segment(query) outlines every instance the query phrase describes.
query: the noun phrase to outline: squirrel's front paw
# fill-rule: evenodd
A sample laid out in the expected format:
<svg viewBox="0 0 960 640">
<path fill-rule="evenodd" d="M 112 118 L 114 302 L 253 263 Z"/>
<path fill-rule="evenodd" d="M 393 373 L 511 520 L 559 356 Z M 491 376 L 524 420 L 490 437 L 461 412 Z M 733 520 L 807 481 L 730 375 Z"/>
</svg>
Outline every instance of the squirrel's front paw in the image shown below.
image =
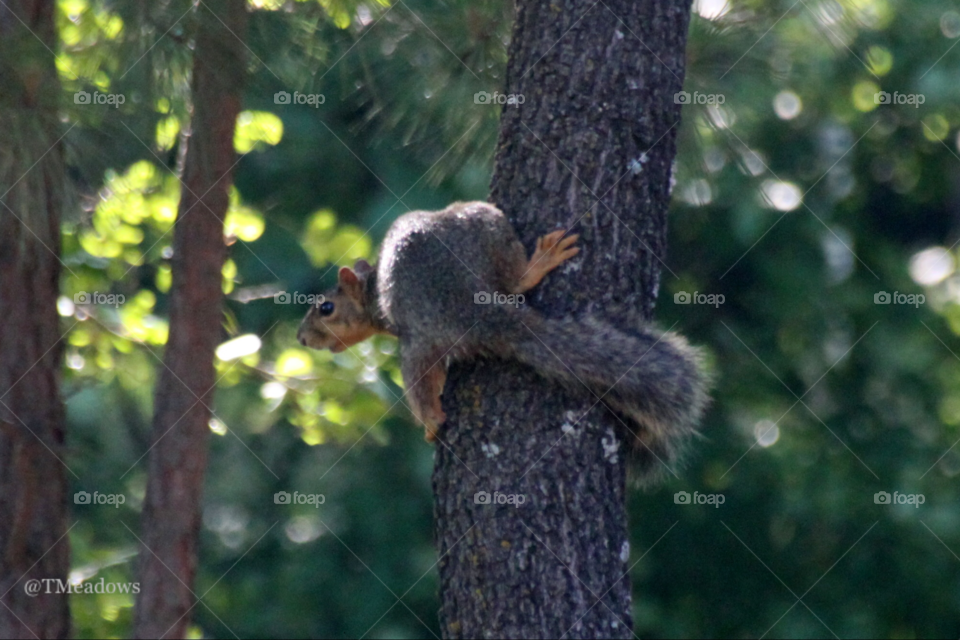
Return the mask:
<svg viewBox="0 0 960 640">
<path fill-rule="evenodd" d="M 537 241 L 534 253 L 530 259 L 518 284 L 518 292 L 525 292 L 538 284 L 548 273 L 574 256 L 581 250 L 573 245 L 580 236 L 576 234 L 564 237 L 566 232 L 562 229 L 540 237 Z"/>
</svg>

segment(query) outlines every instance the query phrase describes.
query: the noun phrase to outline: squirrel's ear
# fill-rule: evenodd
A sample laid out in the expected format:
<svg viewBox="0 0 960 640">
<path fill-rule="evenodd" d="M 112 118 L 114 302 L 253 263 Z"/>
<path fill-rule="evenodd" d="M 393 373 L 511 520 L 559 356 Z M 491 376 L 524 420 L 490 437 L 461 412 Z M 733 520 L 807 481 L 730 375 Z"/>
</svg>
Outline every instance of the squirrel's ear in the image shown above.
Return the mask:
<svg viewBox="0 0 960 640">
<path fill-rule="evenodd" d="M 341 286 L 354 286 L 359 284 L 359 280 L 356 273 L 350 267 L 340 267 L 338 274 L 338 281 Z"/>
<path fill-rule="evenodd" d="M 348 267 L 341 267 L 338 273 L 338 282 L 343 291 L 355 299 L 359 299 L 362 294 L 362 286 L 356 273 Z"/>
<path fill-rule="evenodd" d="M 359 274 L 364 276 L 369 274 L 374 271 L 373 267 L 367 261 L 363 259 L 358 259 L 355 263 L 354 268 L 355 272 Z"/>
</svg>

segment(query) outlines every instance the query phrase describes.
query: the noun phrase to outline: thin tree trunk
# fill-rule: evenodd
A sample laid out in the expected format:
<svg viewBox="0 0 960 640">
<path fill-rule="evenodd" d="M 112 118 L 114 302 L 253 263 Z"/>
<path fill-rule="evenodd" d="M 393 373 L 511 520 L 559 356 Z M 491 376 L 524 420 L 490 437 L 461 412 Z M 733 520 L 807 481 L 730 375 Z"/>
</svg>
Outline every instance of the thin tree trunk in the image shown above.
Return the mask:
<svg viewBox="0 0 960 640">
<path fill-rule="evenodd" d="M 527 302 L 549 316 L 595 314 L 624 329 L 652 316 L 664 253 L 671 173 L 680 108 L 673 95 L 682 89 L 690 0 L 518 0 L 505 93 L 524 95 L 521 106 L 504 106 L 491 200 L 508 215 L 529 251 L 538 236 L 561 226 L 582 234 L 576 268 L 560 268 L 534 291 Z M 619 444 L 620 424 L 589 391 L 566 391 L 539 378 L 531 370 L 512 363 L 479 361 L 452 367 L 443 400 L 448 420 L 437 449 L 434 479 L 436 532 L 441 558 L 442 629 L 445 637 L 631 637 L 632 625 L 623 443 Z M 524 495 L 522 506 L 474 503 L 477 491 Z"/>
<path fill-rule="evenodd" d="M 227 253 L 223 237 L 223 220 L 228 207 L 228 195 L 235 158 L 233 143 L 235 122 L 240 109 L 245 68 L 243 39 L 247 20 L 244 0 L 206 0 L 199 4 L 199 24 L 193 68 L 193 113 L 183 178 L 184 183 L 174 235 L 169 338 L 156 394 L 146 498 L 142 518 L 142 542 L 139 555 L 141 590 L 136 602 L 134 634 L 139 638 L 185 638 L 196 598 L 192 589 L 196 572 L 203 483 L 209 442 L 210 407 L 215 384 L 214 351 L 221 338 L 222 267 Z"/>
<path fill-rule="evenodd" d="M 5 0 L 0 9 L 0 249 L 0 517 L 0 638 L 67 638 L 71 632 L 67 597 L 51 579 L 66 582 L 70 560 L 67 520 L 67 486 L 64 459 L 64 412 L 59 390 L 62 339 L 56 307 L 60 270 L 60 221 L 64 200 L 65 172 L 60 139 L 64 132 L 57 115 L 61 90 L 51 50 L 57 47 L 53 17 L 55 4 L 52 0 Z"/>
</svg>

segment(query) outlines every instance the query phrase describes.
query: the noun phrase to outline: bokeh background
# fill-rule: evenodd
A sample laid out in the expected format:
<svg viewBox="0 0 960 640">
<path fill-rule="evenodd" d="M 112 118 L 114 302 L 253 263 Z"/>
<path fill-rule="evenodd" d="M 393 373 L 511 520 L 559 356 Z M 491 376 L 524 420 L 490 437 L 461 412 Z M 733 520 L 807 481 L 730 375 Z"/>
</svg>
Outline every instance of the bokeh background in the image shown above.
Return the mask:
<svg viewBox="0 0 960 640">
<path fill-rule="evenodd" d="M 716 376 L 715 401 L 686 468 L 656 490 L 630 493 L 635 633 L 641 637 L 955 637 L 960 631 L 960 338 L 960 274 L 955 274 L 960 198 L 960 6 L 945 0 L 698 0 L 691 25 L 684 109 L 658 318 L 707 348 Z M 223 276 L 226 305 L 204 512 L 195 637 L 432 637 L 440 633 L 430 482 L 432 450 L 403 407 L 394 340 L 377 339 L 338 355 L 306 351 L 294 339 L 305 304 L 282 304 L 275 294 L 316 295 L 334 280 L 336 266 L 373 256 L 387 226 L 403 211 L 486 197 L 500 107 L 474 102 L 475 92 L 502 90 L 512 6 L 500 0 L 250 0 L 249 83 L 236 138 L 236 187 L 227 225 L 234 242 Z M 63 377 L 72 490 L 126 495 L 124 505 L 71 505 L 73 576 L 77 580 L 133 581 L 154 387 L 167 331 L 170 247 L 180 185 L 176 176 L 187 118 L 194 11 L 189 2 L 128 3 L 105 0 L 60 0 L 58 57 L 74 199 L 63 227 L 62 329 L 68 335 Z M 78 637 L 119 637 L 131 632 L 131 596 L 74 595 L 71 602 Z M 78 91 L 124 94 L 119 107 L 76 103 Z M 324 495 L 322 506 L 275 504 L 279 491 Z M 676 504 L 681 492 L 723 495 L 721 506 Z M 79 305 L 81 292 L 123 295 L 123 304 Z M 323 104 L 277 104 L 275 93 L 323 95 Z M 877 504 L 876 493 L 888 491 L 894 504 Z M 894 503 L 920 494 L 923 504 Z"/>
</svg>

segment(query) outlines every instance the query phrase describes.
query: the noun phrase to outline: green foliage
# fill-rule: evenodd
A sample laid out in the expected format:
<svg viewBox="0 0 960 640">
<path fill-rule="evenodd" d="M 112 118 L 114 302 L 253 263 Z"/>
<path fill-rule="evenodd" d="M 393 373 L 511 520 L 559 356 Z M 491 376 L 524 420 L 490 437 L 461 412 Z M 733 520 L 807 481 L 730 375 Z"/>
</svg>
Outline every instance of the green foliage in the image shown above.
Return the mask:
<svg viewBox="0 0 960 640">
<path fill-rule="evenodd" d="M 724 95 L 722 105 L 685 105 L 659 318 L 707 346 L 718 374 L 715 405 L 689 466 L 659 491 L 631 496 L 636 631 L 639 636 L 827 636 L 936 636 L 954 633 L 960 577 L 957 489 L 960 412 L 960 282 L 954 236 L 960 92 L 960 16 L 954 3 L 845 0 L 818 3 L 700 0 L 691 30 L 686 91 Z M 436 630 L 436 557 L 431 543 L 430 452 L 403 407 L 394 341 L 382 337 L 338 355 L 304 350 L 294 337 L 306 305 L 275 303 L 274 294 L 319 295 L 334 279 L 336 266 L 371 257 L 384 230 L 401 211 L 485 196 L 499 112 L 474 102 L 473 93 L 502 88 L 510 17 L 508 3 L 455 0 L 383 3 L 253 0 L 248 38 L 250 82 L 234 145 L 241 154 L 225 227 L 232 256 L 224 269 L 225 311 L 203 529 L 195 633 L 222 636 L 420 636 Z M 137 521 L 144 492 L 152 396 L 166 337 L 172 230 L 181 192 L 175 170 L 188 120 L 193 13 L 190 4 L 61 0 L 57 52 L 74 174 L 84 206 L 63 228 L 64 277 L 59 308 L 67 338 L 64 378 L 74 489 L 128 495 L 120 508 L 75 507 L 71 537 L 77 579 L 134 580 Z M 79 637 L 119 637 L 129 633 L 132 598 L 77 595 L 71 602 Z M 76 104 L 72 96 L 80 90 L 125 93 L 130 99 L 115 108 Z M 719 509 L 674 504 L 675 491 L 725 494 Z M 878 491 L 924 494 L 920 508 L 874 504 Z M 324 505 L 277 505 L 271 496 L 283 491 L 325 495 Z M 323 94 L 322 105 L 276 104 L 278 91 Z M 675 293 L 723 294 L 721 306 L 674 304 Z M 923 105 L 877 104 L 877 92 L 924 95 Z M 879 292 L 926 296 L 919 306 L 873 303 Z M 85 304 L 80 293 L 114 295 L 113 303 Z"/>
</svg>

